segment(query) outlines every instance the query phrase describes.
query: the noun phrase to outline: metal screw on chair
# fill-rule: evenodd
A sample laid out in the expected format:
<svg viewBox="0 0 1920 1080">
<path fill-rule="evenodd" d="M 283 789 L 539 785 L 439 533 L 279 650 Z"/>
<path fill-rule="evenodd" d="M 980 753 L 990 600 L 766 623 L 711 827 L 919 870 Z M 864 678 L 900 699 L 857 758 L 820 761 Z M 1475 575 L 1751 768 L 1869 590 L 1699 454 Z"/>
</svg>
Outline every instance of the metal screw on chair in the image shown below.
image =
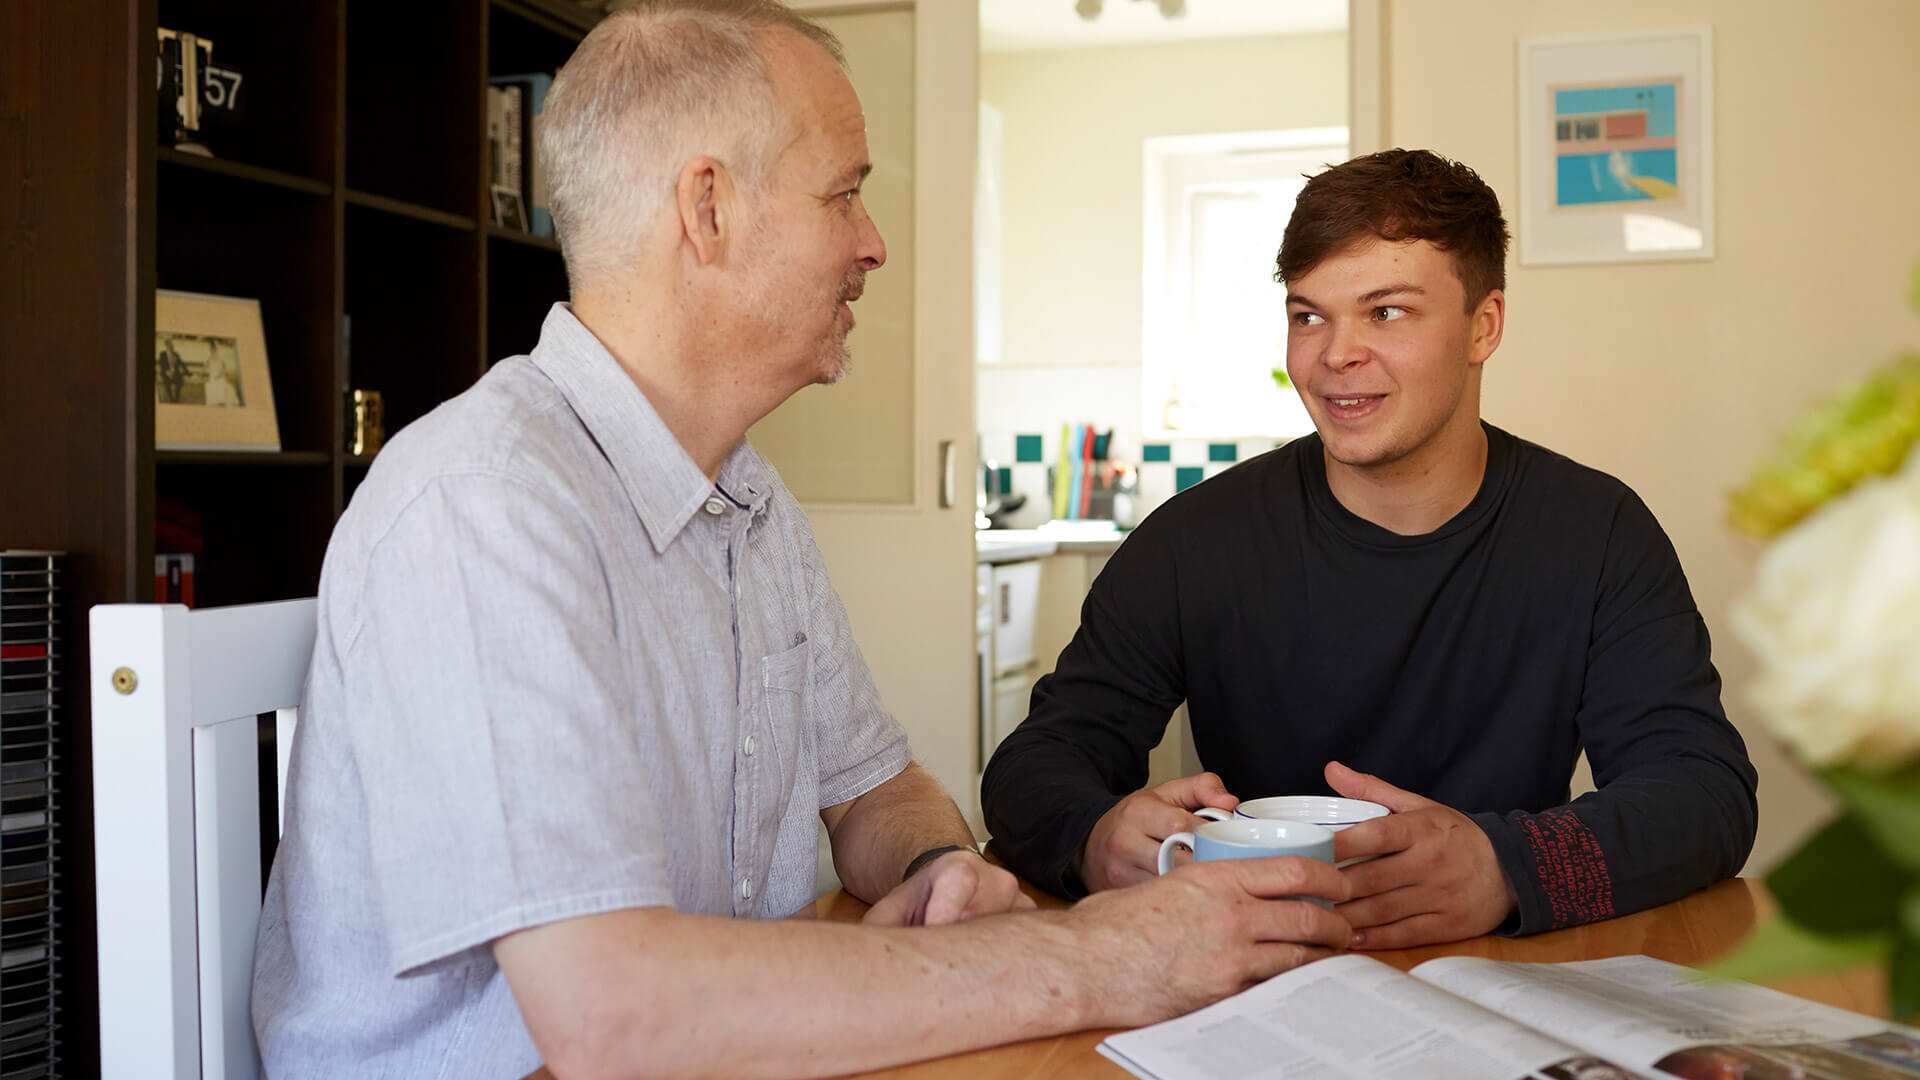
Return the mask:
<svg viewBox="0 0 1920 1080">
<path fill-rule="evenodd" d="M 130 695 L 137 688 L 138 680 L 136 673 L 130 668 L 122 666 L 116 669 L 111 675 L 111 683 L 116 692 L 122 695 Z"/>
</svg>

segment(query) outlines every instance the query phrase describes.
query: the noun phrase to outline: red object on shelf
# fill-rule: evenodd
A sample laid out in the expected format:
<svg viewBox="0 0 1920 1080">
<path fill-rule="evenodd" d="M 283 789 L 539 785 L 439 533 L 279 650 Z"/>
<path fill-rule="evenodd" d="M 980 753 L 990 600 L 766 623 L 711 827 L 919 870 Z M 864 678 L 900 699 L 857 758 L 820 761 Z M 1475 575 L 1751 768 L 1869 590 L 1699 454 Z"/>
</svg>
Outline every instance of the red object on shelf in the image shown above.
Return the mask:
<svg viewBox="0 0 1920 1080">
<path fill-rule="evenodd" d="M 155 577 L 154 600 L 158 603 L 177 603 L 192 607 L 194 603 L 194 556 L 190 554 L 157 554 L 155 558 Z"/>
<path fill-rule="evenodd" d="M 48 654 L 48 646 L 43 643 L 34 643 L 30 644 L 12 644 L 0 645 L 0 659 L 9 660 L 38 659 L 45 659 Z"/>
</svg>

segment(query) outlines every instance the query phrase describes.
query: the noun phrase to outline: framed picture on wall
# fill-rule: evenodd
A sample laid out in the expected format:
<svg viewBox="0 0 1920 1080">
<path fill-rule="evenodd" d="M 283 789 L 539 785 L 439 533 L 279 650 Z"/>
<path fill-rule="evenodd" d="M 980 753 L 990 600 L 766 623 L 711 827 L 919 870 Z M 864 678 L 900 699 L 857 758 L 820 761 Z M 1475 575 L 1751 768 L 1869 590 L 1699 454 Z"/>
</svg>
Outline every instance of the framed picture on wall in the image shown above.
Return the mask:
<svg viewBox="0 0 1920 1080">
<path fill-rule="evenodd" d="M 1517 238 L 1523 266 L 1706 259 L 1714 255 L 1711 30 L 1704 28 L 1529 38 L 1519 41 L 1520 207 Z"/>
<path fill-rule="evenodd" d="M 260 305 L 257 300 L 158 289 L 155 310 L 155 440 L 157 449 L 277 452 L 280 446 Z"/>
</svg>

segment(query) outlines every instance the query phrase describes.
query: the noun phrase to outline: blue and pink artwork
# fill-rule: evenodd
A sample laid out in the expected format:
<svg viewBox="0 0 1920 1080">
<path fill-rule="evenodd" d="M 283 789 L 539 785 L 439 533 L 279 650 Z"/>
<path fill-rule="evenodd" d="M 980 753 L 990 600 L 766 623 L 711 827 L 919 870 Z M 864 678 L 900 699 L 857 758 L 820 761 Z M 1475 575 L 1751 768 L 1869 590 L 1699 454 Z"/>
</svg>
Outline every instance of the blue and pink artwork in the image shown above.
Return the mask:
<svg viewBox="0 0 1920 1080">
<path fill-rule="evenodd" d="M 1562 207 L 1653 200 L 1674 200 L 1680 196 L 1676 122 L 1679 79 L 1556 87 L 1550 88 L 1557 165 L 1556 204 Z"/>
</svg>

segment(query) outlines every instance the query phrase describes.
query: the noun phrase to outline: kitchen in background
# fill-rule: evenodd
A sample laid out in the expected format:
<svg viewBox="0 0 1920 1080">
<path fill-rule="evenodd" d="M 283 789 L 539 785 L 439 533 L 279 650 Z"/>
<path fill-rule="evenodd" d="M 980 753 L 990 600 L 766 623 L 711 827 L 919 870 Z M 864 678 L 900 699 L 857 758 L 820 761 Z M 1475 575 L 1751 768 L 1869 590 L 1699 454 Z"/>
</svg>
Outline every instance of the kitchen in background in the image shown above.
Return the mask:
<svg viewBox="0 0 1920 1080">
<path fill-rule="evenodd" d="M 1033 682 L 1049 671 L 1075 630 L 1086 591 L 1131 527 L 1173 495 L 1312 429 L 1304 409 L 1274 368 L 1284 368 L 1284 292 L 1270 277 L 1282 230 L 1304 176 L 1347 157 L 1346 0 L 1188 0 L 1183 16 L 1167 17 L 1154 4 L 1105 2 L 1090 19 L 1062 0 L 982 0 L 980 146 L 975 220 L 976 412 L 979 442 L 977 575 L 981 761 L 1025 716 Z M 1171 737 L 1154 753 L 1154 781 L 1191 771 L 1192 750 Z"/>
</svg>

